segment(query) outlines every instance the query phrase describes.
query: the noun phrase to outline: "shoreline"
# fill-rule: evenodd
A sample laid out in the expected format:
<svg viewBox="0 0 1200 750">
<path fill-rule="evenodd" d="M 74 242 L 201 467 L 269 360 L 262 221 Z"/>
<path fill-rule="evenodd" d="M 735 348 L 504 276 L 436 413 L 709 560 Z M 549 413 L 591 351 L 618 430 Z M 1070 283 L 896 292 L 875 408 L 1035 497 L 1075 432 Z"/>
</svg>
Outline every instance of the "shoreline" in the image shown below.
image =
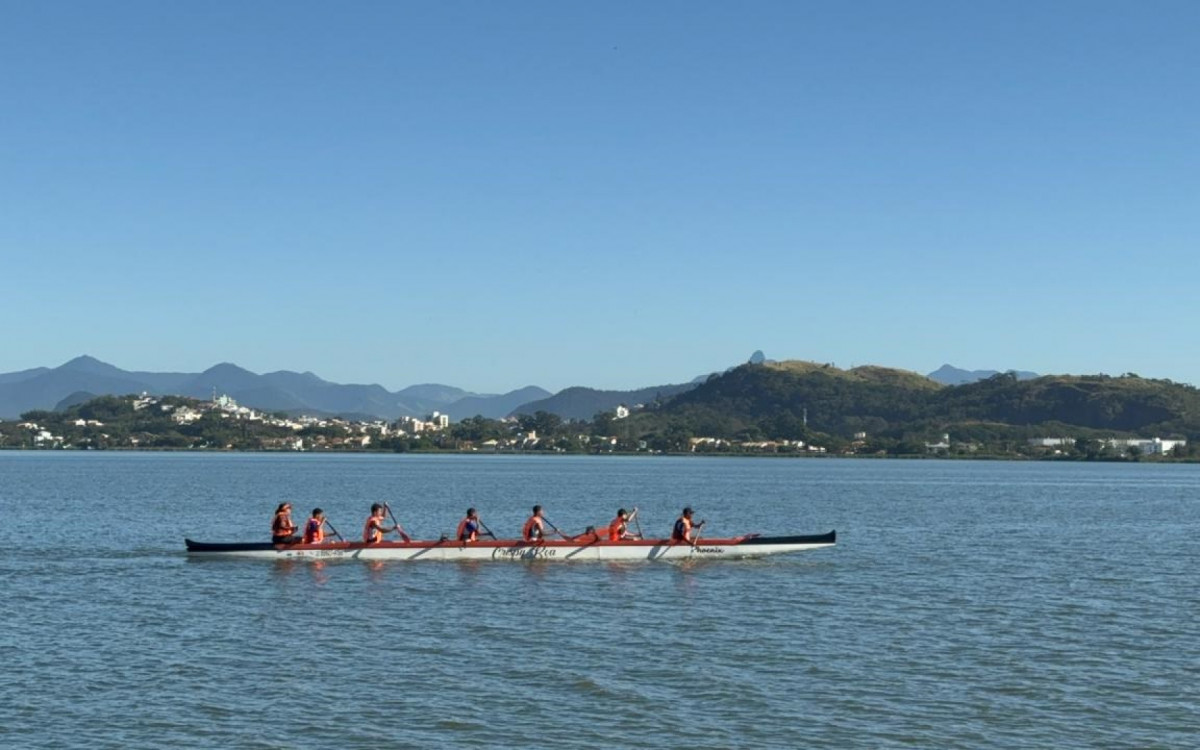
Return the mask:
<svg viewBox="0 0 1200 750">
<path fill-rule="evenodd" d="M 511 451 L 423 450 L 399 451 L 390 450 L 354 449 L 309 450 L 155 447 L 151 448 L 121 447 L 82 449 L 70 447 L 38 448 L 23 446 L 0 446 L 0 453 L 129 453 L 152 454 L 158 453 L 215 454 L 327 455 L 411 455 L 547 457 L 635 457 L 649 459 L 667 457 L 742 459 L 752 458 L 782 460 L 843 460 L 850 459 L 914 461 L 1021 462 L 1071 463 L 1188 464 L 1200 463 L 1200 458 L 1179 458 L 1163 456 L 1142 456 L 1135 458 L 1123 456 L 1089 458 L 1085 457 L 1006 455 L 974 455 L 970 456 L 901 454 L 896 455 L 776 453 L 613 451 L 597 452 Z"/>
</svg>

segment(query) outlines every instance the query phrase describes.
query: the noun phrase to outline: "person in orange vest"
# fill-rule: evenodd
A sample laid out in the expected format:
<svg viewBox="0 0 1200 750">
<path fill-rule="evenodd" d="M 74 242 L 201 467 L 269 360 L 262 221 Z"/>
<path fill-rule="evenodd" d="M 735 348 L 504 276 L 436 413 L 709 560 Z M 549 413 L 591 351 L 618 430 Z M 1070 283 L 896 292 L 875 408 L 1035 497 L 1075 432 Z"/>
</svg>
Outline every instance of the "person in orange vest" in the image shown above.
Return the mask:
<svg viewBox="0 0 1200 750">
<path fill-rule="evenodd" d="M 632 513 L 628 513 L 624 508 L 619 509 L 616 517 L 610 524 L 608 531 L 608 537 L 610 541 L 618 541 L 626 539 L 640 539 L 640 536 L 628 530 L 628 523 L 636 517 L 638 510 L 635 506 Z"/>
<path fill-rule="evenodd" d="M 303 543 L 308 544 L 321 544 L 324 540 L 324 530 L 325 520 L 322 508 L 314 508 L 311 516 L 306 523 L 303 535 Z"/>
<path fill-rule="evenodd" d="M 532 514 L 526 521 L 522 530 L 522 537 L 525 542 L 539 542 L 544 540 L 545 536 L 545 522 L 542 515 L 542 508 L 539 504 L 532 507 Z"/>
<path fill-rule="evenodd" d="M 478 536 L 481 523 L 474 508 L 468 508 L 465 516 L 459 523 L 456 536 L 459 542 L 474 542 L 478 540 Z"/>
<path fill-rule="evenodd" d="M 364 525 L 363 534 L 363 541 L 369 544 L 383 542 L 384 535 L 394 531 L 399 531 L 399 527 L 395 525 L 389 527 L 384 524 L 385 510 L 384 506 L 378 503 L 371 505 L 371 513 Z"/>
<path fill-rule="evenodd" d="M 291 518 L 292 504 L 283 501 L 276 509 L 272 523 L 272 544 L 287 544 L 299 542 L 301 538 L 296 535 L 296 527 Z"/>
<path fill-rule="evenodd" d="M 705 522 L 693 523 L 692 518 L 694 510 L 690 507 L 685 507 L 682 512 L 680 517 L 675 522 L 672 534 L 672 541 L 694 544 L 693 529 L 697 532 L 702 528 Z"/>
</svg>

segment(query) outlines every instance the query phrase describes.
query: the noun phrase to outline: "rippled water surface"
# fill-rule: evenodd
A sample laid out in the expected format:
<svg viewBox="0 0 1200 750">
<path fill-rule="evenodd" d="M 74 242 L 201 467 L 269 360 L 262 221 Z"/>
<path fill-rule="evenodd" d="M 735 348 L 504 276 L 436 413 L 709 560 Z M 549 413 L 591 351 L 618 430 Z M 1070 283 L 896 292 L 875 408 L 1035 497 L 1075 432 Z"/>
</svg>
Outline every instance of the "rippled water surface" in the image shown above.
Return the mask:
<svg viewBox="0 0 1200 750">
<path fill-rule="evenodd" d="M 764 747 L 890 748 L 1193 747 L 1200 745 L 1200 466 L 769 459 L 0 453 L 0 582 L 4 589 L 0 646 L 0 746 L 17 748 Z M 451 532 L 468 504 L 501 536 L 513 536 L 534 502 L 565 532 L 609 521 L 618 506 L 638 506 L 646 532 L 665 532 L 683 504 L 693 504 L 714 536 L 746 532 L 815 533 L 838 529 L 838 547 L 765 560 L 697 563 L 283 563 L 186 559 L 181 540 L 234 541 L 265 538 L 274 506 L 283 499 L 295 501 L 297 522 L 319 504 L 344 536 L 357 535 L 371 501 L 389 500 L 414 536 Z"/>
</svg>

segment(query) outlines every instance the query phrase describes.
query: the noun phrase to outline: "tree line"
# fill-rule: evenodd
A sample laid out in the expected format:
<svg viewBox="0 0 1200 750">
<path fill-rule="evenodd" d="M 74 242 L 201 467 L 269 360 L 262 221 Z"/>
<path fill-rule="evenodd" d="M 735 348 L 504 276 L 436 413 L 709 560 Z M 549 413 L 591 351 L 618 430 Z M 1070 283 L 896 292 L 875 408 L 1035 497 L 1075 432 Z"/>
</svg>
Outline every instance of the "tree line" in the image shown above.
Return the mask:
<svg viewBox="0 0 1200 750">
<path fill-rule="evenodd" d="M 821 446 L 826 452 L 877 455 L 925 455 L 948 434 L 951 439 L 940 452 L 951 455 L 1040 455 L 1046 452 L 1028 444 L 1031 437 L 1069 438 L 1055 454 L 1063 457 L 1101 459 L 1114 457 L 1103 441 L 1112 437 L 1156 437 L 1188 439 L 1178 457 L 1194 457 L 1200 444 L 1200 391 L 1191 386 L 1134 376 L 1052 376 L 1023 381 L 1008 373 L 965 385 L 944 387 L 913 374 L 879 368 L 838 369 L 830 365 L 781 366 L 769 364 L 747 364 L 711 378 L 691 390 L 638 406 L 622 420 L 610 411 L 597 412 L 591 419 L 566 419 L 545 409 L 503 420 L 474 415 L 454 421 L 447 430 L 405 435 L 393 433 L 374 435 L 365 449 L 396 451 L 507 450 L 567 452 L 805 452 L 808 446 Z M 211 410 L 190 424 L 177 424 L 161 406 L 135 410 L 131 397 L 105 396 L 57 412 L 31 411 L 21 418 L 60 430 L 68 447 L 122 447 L 135 438 L 139 447 L 265 449 L 297 436 L 312 446 L 363 449 L 361 443 L 342 443 L 348 429 L 340 425 L 308 426 L 299 431 L 263 422 L 223 418 Z M 31 447 L 30 436 L 10 423 L 0 423 L 0 447 Z M 162 397 L 158 402 L 169 407 L 197 403 L 183 397 Z M 78 420 L 101 422 L 105 426 L 75 425 Z"/>
</svg>

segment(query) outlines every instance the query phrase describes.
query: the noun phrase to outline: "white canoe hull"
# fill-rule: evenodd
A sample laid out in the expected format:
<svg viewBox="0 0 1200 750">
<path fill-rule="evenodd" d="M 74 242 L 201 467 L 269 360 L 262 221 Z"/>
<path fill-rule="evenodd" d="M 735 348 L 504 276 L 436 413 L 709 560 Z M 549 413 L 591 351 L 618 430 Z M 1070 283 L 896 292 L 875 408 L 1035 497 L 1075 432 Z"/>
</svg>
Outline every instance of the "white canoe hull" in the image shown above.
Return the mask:
<svg viewBox="0 0 1200 750">
<path fill-rule="evenodd" d="M 836 545 L 836 532 L 820 535 L 767 537 L 753 535 L 731 538 L 700 539 L 696 545 L 662 539 L 613 542 L 592 537 L 531 543 L 512 540 L 480 541 L 466 544 L 456 541 L 383 542 L 369 545 L 359 542 L 335 542 L 316 545 L 276 545 L 268 543 L 227 543 L 208 544 L 186 540 L 189 555 L 196 557 L 320 560 L 481 561 L 638 561 L 747 558 L 817 549 Z"/>
</svg>

